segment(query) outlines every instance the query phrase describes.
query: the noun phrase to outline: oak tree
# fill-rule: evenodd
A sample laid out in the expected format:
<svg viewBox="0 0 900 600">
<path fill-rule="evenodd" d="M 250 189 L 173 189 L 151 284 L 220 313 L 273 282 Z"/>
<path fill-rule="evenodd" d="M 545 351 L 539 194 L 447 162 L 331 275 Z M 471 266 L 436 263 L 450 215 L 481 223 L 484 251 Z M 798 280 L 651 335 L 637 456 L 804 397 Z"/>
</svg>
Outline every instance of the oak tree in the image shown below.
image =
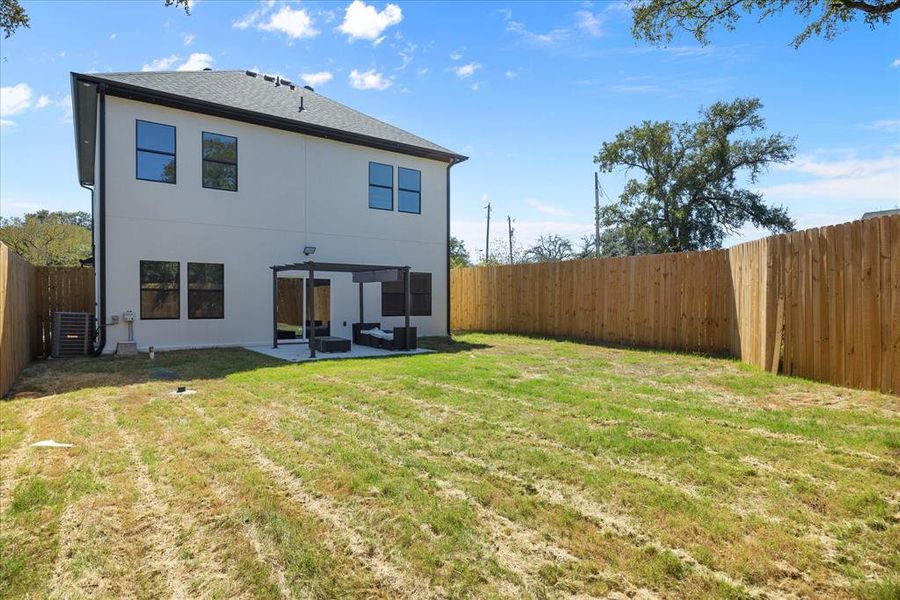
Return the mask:
<svg viewBox="0 0 900 600">
<path fill-rule="evenodd" d="M 601 209 L 601 225 L 621 230 L 627 245 L 652 253 L 686 251 L 720 247 L 725 236 L 736 231 L 747 223 L 776 232 L 791 231 L 795 225 L 784 208 L 767 206 L 760 192 L 743 187 L 742 183 L 753 185 L 770 165 L 788 163 L 795 153 L 793 140 L 779 133 L 757 136 L 765 127 L 765 119 L 760 115 L 761 103 L 757 98 L 715 103 L 701 112 L 699 121 L 682 123 L 647 121 L 620 132 L 613 141 L 604 143 L 594 159 L 601 172 L 625 171 L 629 175 L 618 201 Z"/>
<path fill-rule="evenodd" d="M 655 45 L 666 45 L 671 41 L 675 32 L 679 30 L 689 31 L 701 44 L 707 44 L 710 31 L 716 26 L 721 26 L 728 30 L 734 30 L 738 21 L 753 14 L 760 21 L 787 11 L 793 11 L 805 24 L 804 29 L 798 33 L 792 41 L 792 45 L 796 48 L 811 37 L 820 35 L 831 41 L 851 23 L 860 19 L 871 28 L 889 23 L 894 12 L 900 9 L 900 0 L 632 0 L 631 5 L 633 18 L 632 33 L 636 39 L 647 41 Z"/>
</svg>

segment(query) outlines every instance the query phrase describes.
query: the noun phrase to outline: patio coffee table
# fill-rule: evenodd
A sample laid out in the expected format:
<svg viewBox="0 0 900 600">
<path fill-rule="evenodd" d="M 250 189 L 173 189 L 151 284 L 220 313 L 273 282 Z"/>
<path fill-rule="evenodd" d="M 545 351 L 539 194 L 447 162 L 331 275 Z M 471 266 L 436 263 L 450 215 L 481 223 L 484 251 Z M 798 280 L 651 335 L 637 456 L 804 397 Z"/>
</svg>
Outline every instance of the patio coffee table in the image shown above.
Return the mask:
<svg viewBox="0 0 900 600">
<path fill-rule="evenodd" d="M 325 336 L 323 337 L 316 337 L 316 350 L 326 353 L 332 353 L 349 352 L 351 349 L 351 340 L 334 336 Z"/>
</svg>

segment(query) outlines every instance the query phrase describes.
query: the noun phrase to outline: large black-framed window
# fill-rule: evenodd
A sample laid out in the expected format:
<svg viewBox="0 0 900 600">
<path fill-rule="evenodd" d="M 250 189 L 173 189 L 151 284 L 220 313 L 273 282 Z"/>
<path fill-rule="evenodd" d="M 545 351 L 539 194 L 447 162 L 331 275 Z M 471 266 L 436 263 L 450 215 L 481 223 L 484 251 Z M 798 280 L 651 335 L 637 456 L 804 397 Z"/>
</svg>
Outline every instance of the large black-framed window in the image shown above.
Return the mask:
<svg viewBox="0 0 900 600">
<path fill-rule="evenodd" d="M 160 261 L 140 260 L 140 311 L 142 320 L 180 319 L 180 263 L 176 261 Z"/>
<path fill-rule="evenodd" d="M 411 308 L 410 312 L 411 316 L 432 316 L 432 273 L 411 272 L 410 278 Z M 404 285 L 402 280 L 393 282 L 383 282 L 381 287 L 382 295 L 382 316 L 405 316 L 405 304 Z"/>
<path fill-rule="evenodd" d="M 188 319 L 224 319 L 224 264 L 216 263 L 200 263 L 188 262 Z"/>
<path fill-rule="evenodd" d="M 136 119 L 136 178 L 140 180 L 159 182 L 176 184 L 176 128 L 173 126 Z"/>
<path fill-rule="evenodd" d="M 401 212 L 421 214 L 421 171 L 402 167 L 398 167 L 398 210 Z"/>
<path fill-rule="evenodd" d="M 374 162 L 369 162 L 369 207 L 374 209 L 385 210 L 393 210 L 393 166 Z"/>
<path fill-rule="evenodd" d="M 203 131 L 202 136 L 202 187 L 212 189 L 231 191 L 237 191 L 238 183 L 238 142 L 237 137 Z"/>
</svg>

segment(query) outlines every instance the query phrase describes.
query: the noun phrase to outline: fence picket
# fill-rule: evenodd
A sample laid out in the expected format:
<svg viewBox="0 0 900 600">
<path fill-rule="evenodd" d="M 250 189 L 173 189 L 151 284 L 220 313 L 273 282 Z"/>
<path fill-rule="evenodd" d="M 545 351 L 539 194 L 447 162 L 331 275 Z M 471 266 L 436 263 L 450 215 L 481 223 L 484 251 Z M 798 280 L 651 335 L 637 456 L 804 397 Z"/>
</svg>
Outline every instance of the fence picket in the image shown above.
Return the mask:
<svg viewBox="0 0 900 600">
<path fill-rule="evenodd" d="M 565 263 L 466 268 L 453 273 L 451 327 L 455 330 L 484 330 L 580 338 L 639 346 L 730 354 L 761 368 L 783 372 L 838 384 L 900 393 L 900 215 L 778 235 L 723 250 L 647 256 L 580 260 Z M 500 301 L 506 302 L 502 320 L 492 316 L 490 308 Z"/>
</svg>

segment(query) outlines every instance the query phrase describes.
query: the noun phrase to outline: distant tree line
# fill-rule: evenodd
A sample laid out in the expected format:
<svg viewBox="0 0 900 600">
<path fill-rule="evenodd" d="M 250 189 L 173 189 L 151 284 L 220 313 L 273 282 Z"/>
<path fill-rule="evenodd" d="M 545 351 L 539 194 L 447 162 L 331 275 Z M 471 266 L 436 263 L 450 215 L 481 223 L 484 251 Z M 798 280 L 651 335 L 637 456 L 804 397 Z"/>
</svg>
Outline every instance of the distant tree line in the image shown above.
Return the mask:
<svg viewBox="0 0 900 600">
<path fill-rule="evenodd" d="M 0 239 L 15 252 L 33 264 L 55 266 L 78 266 L 81 260 L 91 257 L 92 248 L 91 215 L 85 211 L 69 212 L 40 210 L 20 217 L 0 218 Z"/>
</svg>

